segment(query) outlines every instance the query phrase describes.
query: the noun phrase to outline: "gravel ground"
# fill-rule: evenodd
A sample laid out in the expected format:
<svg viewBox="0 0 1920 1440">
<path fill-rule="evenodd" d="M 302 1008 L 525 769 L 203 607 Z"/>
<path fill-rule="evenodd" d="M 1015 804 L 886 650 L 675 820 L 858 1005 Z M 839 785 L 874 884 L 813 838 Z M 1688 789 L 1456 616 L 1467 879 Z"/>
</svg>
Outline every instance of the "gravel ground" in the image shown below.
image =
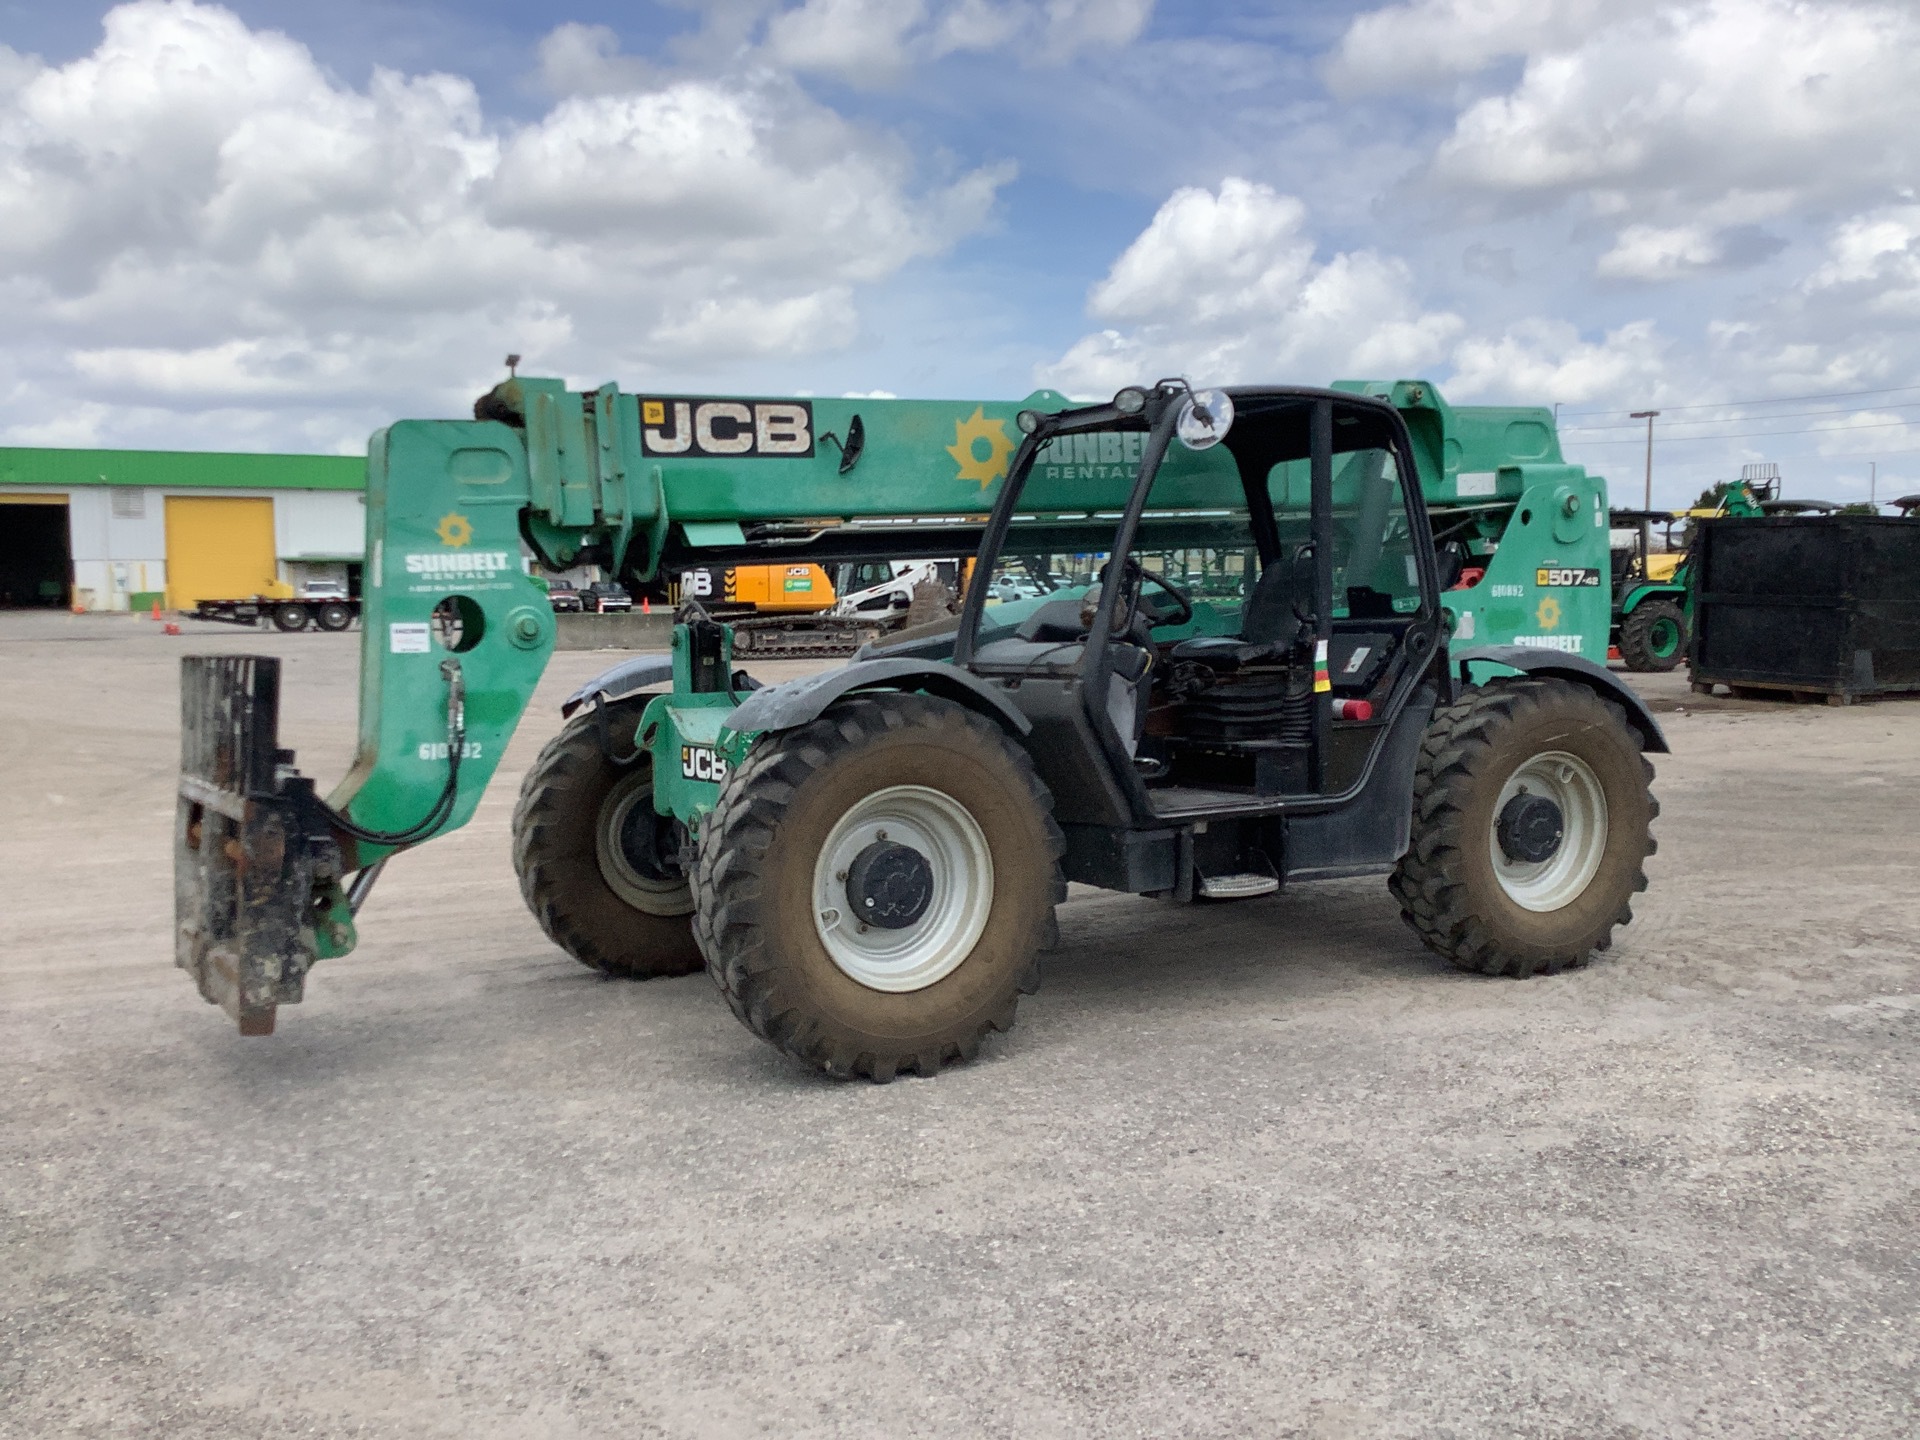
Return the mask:
<svg viewBox="0 0 1920 1440">
<path fill-rule="evenodd" d="M 510 801 L 566 690 L 614 656 L 560 655 L 474 825 L 393 865 L 364 913 L 362 949 L 319 968 L 272 1040 L 242 1040 L 170 964 L 170 871 L 176 656 L 186 650 L 265 650 L 289 655 L 284 740 L 329 784 L 351 749 L 356 636 L 269 637 L 195 626 L 184 640 L 124 617 L 0 616 L 0 857 L 9 881 L 0 928 L 0 1435 L 789 1436 L 1911 1436 L 1918 1432 L 1920 1088 L 1920 700 L 1833 709 L 1699 699 L 1673 676 L 1647 682 L 1677 751 L 1660 762 L 1661 848 L 1636 922 L 1591 970 L 1521 984 L 1455 974 L 1417 946 L 1378 881 L 1340 882 L 1205 910 L 1075 891 L 1041 991 L 972 1067 L 883 1087 L 825 1082 L 749 1036 L 701 976 L 643 985 L 603 981 L 549 947 L 519 902 L 507 853 Z"/>
</svg>

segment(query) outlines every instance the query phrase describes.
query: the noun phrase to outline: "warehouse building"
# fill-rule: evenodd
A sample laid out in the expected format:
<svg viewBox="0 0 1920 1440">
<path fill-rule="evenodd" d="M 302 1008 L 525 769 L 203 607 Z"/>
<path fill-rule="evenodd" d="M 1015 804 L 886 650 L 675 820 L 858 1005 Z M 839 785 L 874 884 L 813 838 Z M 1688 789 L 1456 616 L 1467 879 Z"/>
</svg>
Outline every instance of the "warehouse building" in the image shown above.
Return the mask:
<svg viewBox="0 0 1920 1440">
<path fill-rule="evenodd" d="M 22 448 L 0 448 L 0 609 L 37 606 L 98 610 L 145 610 L 157 601 L 170 609 L 186 609 L 201 600 L 296 594 L 315 578 L 343 581 L 357 595 L 364 549 L 364 457 Z"/>
</svg>

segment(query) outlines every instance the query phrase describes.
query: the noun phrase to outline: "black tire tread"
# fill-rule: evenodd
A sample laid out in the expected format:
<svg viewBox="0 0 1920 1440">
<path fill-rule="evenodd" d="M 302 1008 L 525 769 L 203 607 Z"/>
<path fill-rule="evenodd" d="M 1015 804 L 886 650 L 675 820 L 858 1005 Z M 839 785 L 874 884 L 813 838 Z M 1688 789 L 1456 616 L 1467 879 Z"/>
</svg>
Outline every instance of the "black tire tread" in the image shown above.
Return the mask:
<svg viewBox="0 0 1920 1440">
<path fill-rule="evenodd" d="M 1622 619 L 1619 629 L 1619 647 L 1621 658 L 1630 670 L 1640 673 L 1664 673 L 1672 670 L 1686 659 L 1688 647 L 1688 627 L 1683 609 L 1671 600 L 1657 596 L 1647 599 Z M 1651 632 L 1656 621 L 1662 617 L 1670 619 L 1679 626 L 1681 639 L 1673 654 L 1663 659 L 1652 652 Z"/>
<path fill-rule="evenodd" d="M 1624 730 L 1628 723 L 1623 707 L 1585 686 L 1559 679 L 1502 679 L 1471 690 L 1433 716 L 1421 745 L 1415 779 L 1411 841 L 1388 883 L 1405 920 L 1428 948 L 1465 971 L 1522 978 L 1585 966 L 1597 952 L 1611 947 L 1613 928 L 1632 922 L 1631 903 L 1624 903 L 1593 947 L 1547 956 L 1514 954 L 1502 947 L 1476 917 L 1454 861 L 1470 837 L 1465 834 L 1461 792 L 1472 780 L 1479 760 L 1491 749 L 1489 733 L 1512 722 L 1522 707 L 1544 703 L 1593 703 L 1603 707 Z M 1648 884 L 1643 866 L 1636 868 L 1633 891 L 1643 892 Z M 1640 767 L 1649 786 L 1654 770 L 1642 754 Z M 1658 798 L 1648 794 L 1650 820 L 1659 814 Z M 1655 853 L 1658 841 L 1647 835 L 1644 856 Z"/>
<path fill-rule="evenodd" d="M 668 978 L 692 973 L 703 967 L 697 948 L 686 943 L 639 948 L 630 942 L 623 944 L 585 924 L 567 899 L 571 862 L 555 853 L 549 836 L 568 817 L 563 813 L 594 769 L 605 763 L 592 713 L 582 711 L 548 742 L 524 777 L 512 819 L 512 853 L 523 899 L 548 938 L 582 965 L 610 976 L 633 979 Z M 636 929 L 666 932 L 667 918 L 636 915 Z"/>
<path fill-rule="evenodd" d="M 885 1084 L 902 1069 L 928 1078 L 950 1063 L 973 1060 L 988 1030 L 1005 1031 L 1013 1026 L 1019 995 L 1035 993 L 1039 983 L 1038 952 L 1058 944 L 1054 907 L 1065 900 L 1066 886 L 1059 867 L 1066 841 L 1052 815 L 1052 798 L 1026 754 L 999 727 L 959 705 L 922 696 L 855 695 L 805 726 L 758 742 L 724 787 L 718 803 L 702 824 L 694 875 L 694 933 L 711 975 L 736 1017 L 757 1035 L 804 1062 L 842 1079 L 860 1076 Z M 907 725 L 965 725 L 998 747 L 1044 822 L 1053 872 L 1053 889 L 1043 933 L 1034 937 L 1034 954 L 1016 979 L 1017 993 L 976 1027 L 905 1058 L 849 1051 L 793 1010 L 775 1012 L 759 906 L 761 869 L 785 808 L 801 785 L 844 748 Z"/>
</svg>

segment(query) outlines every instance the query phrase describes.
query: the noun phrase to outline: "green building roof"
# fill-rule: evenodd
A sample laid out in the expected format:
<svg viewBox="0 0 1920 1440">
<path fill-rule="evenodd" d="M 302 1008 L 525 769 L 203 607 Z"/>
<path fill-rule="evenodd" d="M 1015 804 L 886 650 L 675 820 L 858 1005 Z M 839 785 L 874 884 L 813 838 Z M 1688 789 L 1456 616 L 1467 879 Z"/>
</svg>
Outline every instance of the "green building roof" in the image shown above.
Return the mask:
<svg viewBox="0 0 1920 1440">
<path fill-rule="evenodd" d="M 145 486 L 170 488 L 364 490 L 366 482 L 365 456 L 298 455 L 15 447 L 0 447 L 0 484 L 64 487 L 102 485 Z"/>
</svg>

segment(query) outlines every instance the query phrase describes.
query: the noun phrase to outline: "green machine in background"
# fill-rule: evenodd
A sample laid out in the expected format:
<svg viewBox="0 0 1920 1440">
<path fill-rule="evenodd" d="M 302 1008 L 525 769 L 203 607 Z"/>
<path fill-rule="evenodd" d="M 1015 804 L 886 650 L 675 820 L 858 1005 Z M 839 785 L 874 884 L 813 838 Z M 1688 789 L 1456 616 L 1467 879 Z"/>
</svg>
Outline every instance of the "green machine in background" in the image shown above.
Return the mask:
<svg viewBox="0 0 1920 1440">
<path fill-rule="evenodd" d="M 1691 531 L 1693 521 L 1720 517 L 1755 518 L 1776 514 L 1829 513 L 1840 508 L 1830 501 L 1778 499 L 1777 471 L 1768 466 L 1752 468 L 1775 471 L 1772 481 L 1745 476 L 1727 485 L 1716 507 L 1678 511 L 1613 510 L 1609 518 L 1613 530 L 1629 532 L 1630 544 L 1612 550 L 1612 645 L 1628 668 L 1637 672 L 1669 672 L 1687 658 L 1694 626 L 1693 559 L 1691 548 L 1659 554 L 1652 549 L 1652 527 L 1686 523 Z"/>
<path fill-rule="evenodd" d="M 1562 459 L 1550 412 L 1537 407 L 1452 407 L 1424 380 L 1198 392 L 1172 381 L 1079 408 L 1043 391 L 1021 403 L 636 395 L 515 376 L 480 399 L 472 421 L 400 421 L 371 440 L 358 751 L 347 777 L 323 800 L 278 747 L 278 663 L 244 656 L 188 659 L 183 684 L 183 769 L 176 841 L 177 959 L 248 1034 L 270 1033 L 277 1005 L 299 1000 L 308 967 L 355 945 L 354 913 L 387 860 L 470 819 L 552 653 L 555 619 L 522 555 L 555 569 L 591 562 L 639 583 L 681 566 L 974 556 L 975 582 L 1015 573 L 1045 577 L 1032 591 L 972 582 L 959 613 L 807 679 L 765 689 L 733 663 L 730 630 L 690 606 L 665 657 L 630 660 L 583 686 L 524 784 L 513 828 L 521 890 L 546 932 L 585 965 L 637 978 L 709 967 L 738 1016 L 763 1037 L 835 1075 L 937 1070 L 1010 1022 L 1067 879 L 1183 900 L 1257 896 L 1291 880 L 1390 871 L 1402 908 L 1427 945 L 1467 968 L 1521 975 L 1583 963 L 1628 916 L 1654 811 L 1639 751 L 1665 749 L 1652 717 L 1603 667 L 1610 607 L 1605 482 Z"/>
</svg>

